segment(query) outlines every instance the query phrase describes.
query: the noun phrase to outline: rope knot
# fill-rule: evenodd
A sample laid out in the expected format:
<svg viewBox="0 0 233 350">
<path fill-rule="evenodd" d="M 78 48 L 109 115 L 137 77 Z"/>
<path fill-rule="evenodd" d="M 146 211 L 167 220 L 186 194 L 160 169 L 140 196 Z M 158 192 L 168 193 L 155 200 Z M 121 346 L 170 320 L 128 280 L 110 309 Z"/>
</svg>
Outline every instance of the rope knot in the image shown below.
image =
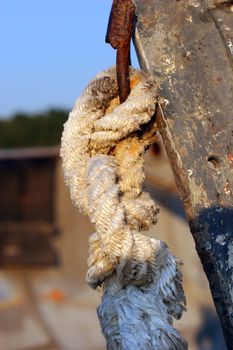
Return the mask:
<svg viewBox="0 0 233 350">
<path fill-rule="evenodd" d="M 148 193 L 141 191 L 145 177 L 143 169 L 144 162 L 143 157 L 145 151 L 155 139 L 157 127 L 155 121 L 158 98 L 156 86 L 143 72 L 130 69 L 132 92 L 123 104 L 119 105 L 116 76 L 114 68 L 101 73 L 89 85 L 77 102 L 64 127 L 61 151 L 65 180 L 70 190 L 72 200 L 84 214 L 88 215 L 97 230 L 91 236 L 89 242 L 90 247 L 89 251 L 87 281 L 92 288 L 103 286 L 104 293 L 102 305 L 97 310 L 108 345 L 108 349 L 180 349 L 186 349 L 186 342 L 171 325 L 173 317 L 179 318 L 184 309 L 185 299 L 181 283 L 180 263 L 172 255 L 165 244 L 142 233 L 157 222 L 158 209 Z M 135 321 L 131 320 L 132 327 L 128 325 L 127 331 L 131 332 L 134 323 L 140 320 L 139 325 L 144 321 L 145 335 L 150 341 L 151 347 L 147 347 L 145 338 L 143 347 L 127 345 L 117 347 L 113 329 L 117 328 L 124 340 L 128 344 L 121 332 L 121 317 L 131 311 L 135 317 Z M 147 318 L 152 321 L 153 326 L 148 326 Z M 112 325 L 111 333 L 106 329 Z M 173 337 L 172 342 L 169 337 Z"/>
</svg>

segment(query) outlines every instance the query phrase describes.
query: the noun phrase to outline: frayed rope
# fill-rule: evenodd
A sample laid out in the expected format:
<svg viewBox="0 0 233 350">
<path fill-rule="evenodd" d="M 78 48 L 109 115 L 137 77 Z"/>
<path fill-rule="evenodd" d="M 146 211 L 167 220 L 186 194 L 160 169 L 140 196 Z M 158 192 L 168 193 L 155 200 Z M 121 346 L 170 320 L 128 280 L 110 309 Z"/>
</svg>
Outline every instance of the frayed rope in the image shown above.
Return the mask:
<svg viewBox="0 0 233 350">
<path fill-rule="evenodd" d="M 64 127 L 62 138 L 61 151 L 65 181 L 70 190 L 72 200 L 82 213 L 87 214 L 97 230 L 89 239 L 90 245 L 88 263 L 87 281 L 92 288 L 102 287 L 104 293 L 98 311 L 100 323 L 107 342 L 107 348 L 111 350 L 119 349 L 130 350 L 140 349 L 179 350 L 187 349 L 187 343 L 172 325 L 172 318 L 180 318 L 185 307 L 185 298 L 182 286 L 182 278 L 179 261 L 170 253 L 165 243 L 149 237 L 141 232 L 149 229 L 157 220 L 158 209 L 148 193 L 142 191 L 143 182 L 145 177 L 143 169 L 143 155 L 145 151 L 155 139 L 156 130 L 155 115 L 159 101 L 155 84 L 142 72 L 131 69 L 130 73 L 132 89 L 130 96 L 123 104 L 119 105 L 115 68 L 112 68 L 97 75 L 77 101 Z"/>
</svg>

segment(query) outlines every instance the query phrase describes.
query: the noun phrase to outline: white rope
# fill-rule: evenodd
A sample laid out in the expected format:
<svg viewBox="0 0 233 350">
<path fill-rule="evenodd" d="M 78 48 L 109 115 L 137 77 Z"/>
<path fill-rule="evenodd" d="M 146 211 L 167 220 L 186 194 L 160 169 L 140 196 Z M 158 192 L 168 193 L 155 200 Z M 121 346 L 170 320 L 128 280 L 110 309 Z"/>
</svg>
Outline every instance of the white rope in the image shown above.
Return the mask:
<svg viewBox="0 0 233 350">
<path fill-rule="evenodd" d="M 117 349 L 132 350 L 139 349 L 180 350 L 187 349 L 187 343 L 172 326 L 172 318 L 180 318 L 185 306 L 185 299 L 181 282 L 180 262 L 170 253 L 165 243 L 149 237 L 142 233 L 157 221 L 158 209 L 148 193 L 141 191 L 144 179 L 143 158 L 144 151 L 155 140 L 155 115 L 158 99 L 155 85 L 141 72 L 131 69 L 131 80 L 135 85 L 124 104 L 118 105 L 118 91 L 115 70 L 112 68 L 100 74 L 92 81 L 76 103 L 65 124 L 62 139 L 61 154 L 63 161 L 63 169 L 66 183 L 70 190 L 72 200 L 82 213 L 87 214 L 97 230 L 91 236 L 88 263 L 87 281 L 92 288 L 103 287 L 104 294 L 98 312 L 102 330 L 106 338 L 108 349 Z"/>
</svg>

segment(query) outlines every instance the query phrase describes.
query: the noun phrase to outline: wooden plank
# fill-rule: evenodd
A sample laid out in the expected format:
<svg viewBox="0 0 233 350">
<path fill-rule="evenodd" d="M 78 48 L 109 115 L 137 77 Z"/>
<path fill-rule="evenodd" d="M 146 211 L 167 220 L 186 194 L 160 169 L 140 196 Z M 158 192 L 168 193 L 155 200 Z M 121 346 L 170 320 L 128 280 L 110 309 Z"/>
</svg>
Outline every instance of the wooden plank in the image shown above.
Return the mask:
<svg viewBox="0 0 233 350">
<path fill-rule="evenodd" d="M 229 350 L 233 348 L 233 163 L 233 75 L 231 59 L 227 47 L 225 35 L 216 23 L 216 10 L 211 2 L 191 0 L 184 1 L 164 0 L 151 0 L 143 1 L 135 0 L 137 19 L 135 38 L 136 47 L 141 67 L 150 73 L 158 85 L 160 93 L 166 100 L 157 118 L 158 125 L 169 157 L 197 249 L 210 284 L 212 294 L 218 314 L 220 317 L 227 345 Z M 229 21 L 227 25 L 233 32 L 233 13 L 228 12 Z M 223 11 L 219 2 L 217 11 Z"/>
</svg>

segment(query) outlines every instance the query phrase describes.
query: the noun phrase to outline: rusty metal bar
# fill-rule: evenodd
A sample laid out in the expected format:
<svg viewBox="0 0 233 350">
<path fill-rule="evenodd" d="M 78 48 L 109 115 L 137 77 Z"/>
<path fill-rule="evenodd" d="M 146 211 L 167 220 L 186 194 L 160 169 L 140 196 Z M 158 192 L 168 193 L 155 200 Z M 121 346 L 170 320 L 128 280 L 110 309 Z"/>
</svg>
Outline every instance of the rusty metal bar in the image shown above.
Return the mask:
<svg viewBox="0 0 233 350">
<path fill-rule="evenodd" d="M 135 13 L 135 7 L 131 0 L 114 0 L 113 3 L 109 19 L 108 27 L 106 37 L 106 42 L 111 44 L 112 47 L 117 50 L 116 66 L 117 76 L 119 91 L 120 103 L 124 102 L 127 98 L 130 92 L 129 68 L 130 62 L 130 43 L 133 31 L 133 21 Z"/>
</svg>

